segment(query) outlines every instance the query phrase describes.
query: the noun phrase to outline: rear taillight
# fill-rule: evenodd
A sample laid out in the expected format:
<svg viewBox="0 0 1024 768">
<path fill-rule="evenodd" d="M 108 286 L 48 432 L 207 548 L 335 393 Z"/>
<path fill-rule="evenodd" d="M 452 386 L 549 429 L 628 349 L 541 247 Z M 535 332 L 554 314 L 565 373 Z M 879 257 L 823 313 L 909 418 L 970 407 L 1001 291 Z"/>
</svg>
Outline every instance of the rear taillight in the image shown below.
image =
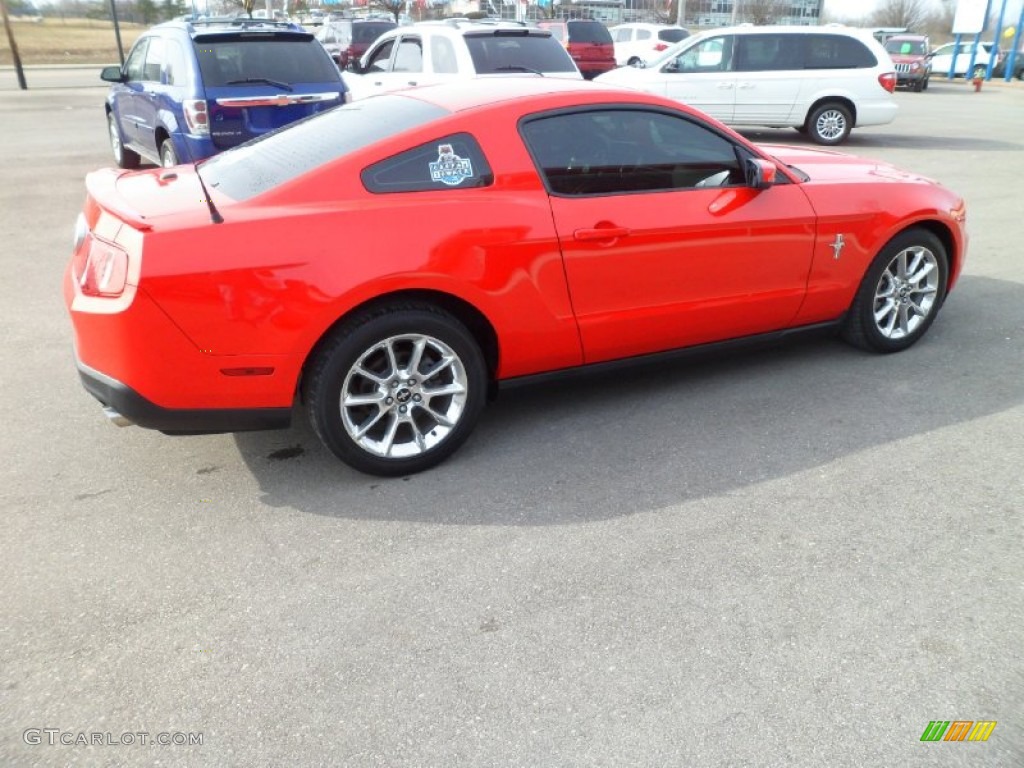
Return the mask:
<svg viewBox="0 0 1024 768">
<path fill-rule="evenodd" d="M 665 50 L 669 47 L 667 43 L 660 42 L 654 45 L 654 50 L 658 52 Z"/>
<path fill-rule="evenodd" d="M 897 75 L 893 72 L 887 72 L 878 76 L 878 82 L 885 90 L 891 93 L 895 92 L 897 80 Z"/>
<path fill-rule="evenodd" d="M 189 134 L 194 135 L 205 136 L 210 134 L 209 117 L 207 104 L 205 100 L 185 100 L 183 103 L 183 108 L 186 125 Z"/>
<path fill-rule="evenodd" d="M 87 232 L 74 255 L 74 275 L 82 293 L 87 296 L 117 297 L 122 294 L 126 286 L 128 266 L 128 254 L 119 247 L 98 240 Z"/>
</svg>

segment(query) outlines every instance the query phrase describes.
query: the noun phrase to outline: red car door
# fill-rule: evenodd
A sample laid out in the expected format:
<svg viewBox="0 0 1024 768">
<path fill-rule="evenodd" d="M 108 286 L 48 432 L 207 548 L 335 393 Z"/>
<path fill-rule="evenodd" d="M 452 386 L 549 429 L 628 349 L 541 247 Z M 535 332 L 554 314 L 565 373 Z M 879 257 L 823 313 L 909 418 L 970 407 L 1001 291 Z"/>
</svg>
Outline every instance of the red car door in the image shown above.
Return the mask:
<svg viewBox="0 0 1024 768">
<path fill-rule="evenodd" d="M 587 363 L 744 336 L 783 328 L 792 322 L 805 295 L 815 235 L 815 214 L 800 187 L 787 181 L 759 191 L 744 181 L 745 148 L 695 120 L 662 112 L 637 110 L 603 109 L 551 116 L 526 124 L 522 130 L 548 182 L 553 216 L 561 246 L 573 308 L 578 321 Z"/>
</svg>

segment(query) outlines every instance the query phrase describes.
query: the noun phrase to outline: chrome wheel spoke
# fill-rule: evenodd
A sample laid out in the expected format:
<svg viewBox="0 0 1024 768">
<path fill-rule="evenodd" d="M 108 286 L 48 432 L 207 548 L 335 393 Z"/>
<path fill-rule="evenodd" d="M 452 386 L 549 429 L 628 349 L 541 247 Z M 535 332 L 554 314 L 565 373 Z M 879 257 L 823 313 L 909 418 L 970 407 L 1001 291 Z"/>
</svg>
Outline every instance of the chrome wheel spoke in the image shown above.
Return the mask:
<svg viewBox="0 0 1024 768">
<path fill-rule="evenodd" d="M 424 381 L 430 380 L 436 376 L 442 371 L 452 365 L 456 358 L 452 355 L 450 356 L 446 355 L 430 369 L 422 374 Z"/>
<path fill-rule="evenodd" d="M 384 456 L 390 456 L 393 447 L 396 434 L 400 423 L 400 419 L 392 413 L 392 419 L 387 431 L 382 441 L 382 452 Z"/>
<path fill-rule="evenodd" d="M 422 361 L 423 353 L 427 344 L 427 338 L 421 337 L 414 343 L 413 351 L 406 369 L 406 375 L 412 375 L 414 374 L 419 375 L 419 367 Z"/>
<path fill-rule="evenodd" d="M 394 375 L 398 373 L 399 369 L 395 353 L 394 345 L 390 339 L 389 342 L 385 343 L 385 348 L 389 366 L 389 375 Z"/>
<path fill-rule="evenodd" d="M 385 397 L 379 392 L 364 394 L 355 394 L 345 395 L 342 404 L 345 407 L 349 407 L 375 405 L 380 405 Z"/>
<path fill-rule="evenodd" d="M 379 385 L 382 385 L 386 383 L 386 377 L 382 377 L 359 364 L 353 369 L 353 373 L 370 380 Z"/>
<path fill-rule="evenodd" d="M 435 410 L 428 404 L 426 405 L 422 405 L 421 408 L 440 426 L 449 428 L 454 426 L 454 422 L 447 418 L 447 416 Z"/>
<path fill-rule="evenodd" d="M 462 394 L 466 392 L 465 387 L 457 381 L 438 388 L 423 388 L 422 392 L 425 397 L 429 399 L 451 395 Z"/>
<path fill-rule="evenodd" d="M 358 428 L 358 429 L 355 433 L 356 438 L 361 438 L 367 434 L 389 411 L 381 409 L 371 418 Z"/>
</svg>

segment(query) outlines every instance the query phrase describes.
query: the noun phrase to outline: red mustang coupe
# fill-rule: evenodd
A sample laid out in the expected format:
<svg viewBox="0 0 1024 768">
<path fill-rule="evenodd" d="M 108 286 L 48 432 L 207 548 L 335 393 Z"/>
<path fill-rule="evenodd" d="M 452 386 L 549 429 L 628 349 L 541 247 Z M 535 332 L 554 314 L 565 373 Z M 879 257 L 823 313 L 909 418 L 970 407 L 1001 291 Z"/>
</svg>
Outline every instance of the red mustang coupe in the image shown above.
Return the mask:
<svg viewBox="0 0 1024 768">
<path fill-rule="evenodd" d="M 135 172 L 93 172 L 64 285 L 82 381 L 115 422 L 189 434 L 287 427 L 298 396 L 323 443 L 342 460 L 364 472 L 393 476 L 422 470 L 443 460 L 467 438 L 496 384 L 511 379 L 727 341 L 832 325 L 854 345 L 885 353 L 905 349 L 925 334 L 962 269 L 966 245 L 964 200 L 932 181 L 885 164 L 818 149 L 755 146 L 703 114 L 654 95 L 555 79 L 508 77 L 421 88 L 344 105 L 197 165 Z"/>
</svg>

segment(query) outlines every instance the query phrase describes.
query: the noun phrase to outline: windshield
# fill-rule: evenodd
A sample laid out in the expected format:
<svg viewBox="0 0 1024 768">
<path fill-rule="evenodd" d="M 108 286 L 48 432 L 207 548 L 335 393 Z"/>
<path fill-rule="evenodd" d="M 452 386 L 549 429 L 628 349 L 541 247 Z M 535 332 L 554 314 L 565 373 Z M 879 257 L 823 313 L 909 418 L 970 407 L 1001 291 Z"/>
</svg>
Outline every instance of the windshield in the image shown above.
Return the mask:
<svg viewBox="0 0 1024 768">
<path fill-rule="evenodd" d="M 431 122 L 450 113 L 440 107 L 395 94 L 386 94 L 345 105 L 292 124 L 215 156 L 199 165 L 204 180 L 210 188 L 216 188 L 235 200 L 247 200 L 332 161 L 413 127 Z"/>
<path fill-rule="evenodd" d="M 916 41 L 891 39 L 885 43 L 885 50 L 890 54 L 905 55 L 923 55 L 927 54 L 927 47 L 924 41 Z"/>
</svg>

